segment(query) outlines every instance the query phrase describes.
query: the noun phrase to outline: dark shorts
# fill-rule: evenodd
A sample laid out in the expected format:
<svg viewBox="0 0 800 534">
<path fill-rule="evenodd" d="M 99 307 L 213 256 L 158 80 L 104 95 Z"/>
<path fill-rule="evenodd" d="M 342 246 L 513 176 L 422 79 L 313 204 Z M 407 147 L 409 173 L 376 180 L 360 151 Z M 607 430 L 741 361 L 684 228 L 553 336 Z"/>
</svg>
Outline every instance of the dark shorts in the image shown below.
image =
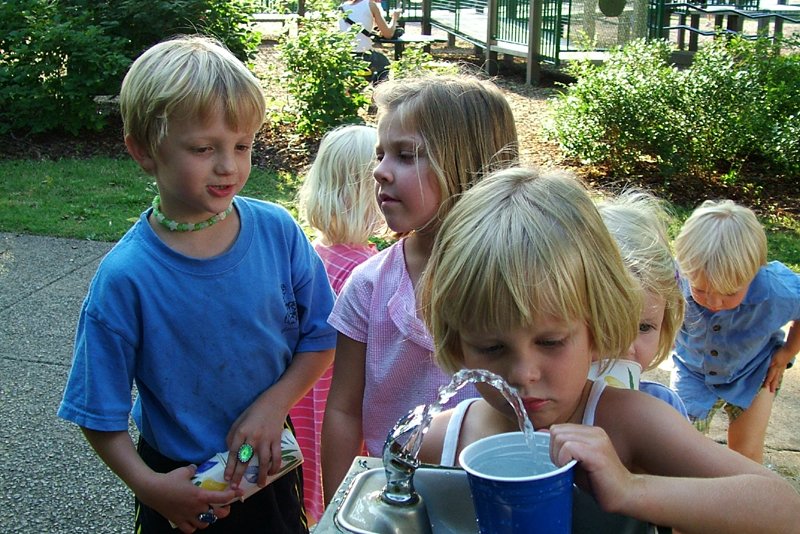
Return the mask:
<svg viewBox="0 0 800 534">
<path fill-rule="evenodd" d="M 308 525 L 303 504 L 302 472 L 299 466 L 254 494 L 244 501 L 232 503 L 230 515 L 203 530 L 204 533 L 251 533 L 308 534 Z M 168 520 L 135 498 L 135 534 L 177 534 L 177 530 L 172 528 Z M 137 449 L 144 462 L 156 472 L 165 473 L 189 464 L 189 462 L 178 462 L 162 455 L 143 439 L 140 438 Z"/>
<path fill-rule="evenodd" d="M 374 50 L 369 50 L 361 54 L 362 60 L 369 62 L 370 78 L 370 83 L 375 84 L 384 81 L 389 78 L 390 66 L 390 60 L 381 52 Z"/>
</svg>

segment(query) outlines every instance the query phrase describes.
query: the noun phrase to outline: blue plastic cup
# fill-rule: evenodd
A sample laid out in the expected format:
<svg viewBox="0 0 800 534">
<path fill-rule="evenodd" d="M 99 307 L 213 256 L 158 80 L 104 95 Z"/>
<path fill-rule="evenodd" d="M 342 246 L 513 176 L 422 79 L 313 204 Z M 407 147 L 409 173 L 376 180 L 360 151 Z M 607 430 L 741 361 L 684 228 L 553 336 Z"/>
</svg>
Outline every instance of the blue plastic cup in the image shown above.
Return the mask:
<svg viewBox="0 0 800 534">
<path fill-rule="evenodd" d="M 521 431 L 490 436 L 469 445 L 460 453 L 459 460 L 467 474 L 479 529 L 482 534 L 525 533 L 570 534 L 572 527 L 573 479 L 575 460 L 559 468 L 552 463 L 549 456 L 550 435 L 545 432 L 536 432 L 536 451 L 531 451 Z"/>
</svg>

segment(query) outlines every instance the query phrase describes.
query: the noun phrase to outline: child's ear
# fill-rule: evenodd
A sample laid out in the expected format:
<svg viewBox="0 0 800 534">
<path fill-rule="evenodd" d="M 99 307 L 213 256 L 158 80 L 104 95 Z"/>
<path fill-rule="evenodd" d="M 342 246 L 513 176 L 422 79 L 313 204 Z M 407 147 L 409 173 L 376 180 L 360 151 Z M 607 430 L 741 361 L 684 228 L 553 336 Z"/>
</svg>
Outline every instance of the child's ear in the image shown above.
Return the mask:
<svg viewBox="0 0 800 534">
<path fill-rule="evenodd" d="M 125 135 L 125 143 L 127 150 L 131 156 L 140 166 L 145 172 L 153 176 L 155 172 L 155 161 L 151 156 L 147 147 L 134 138 L 131 134 Z"/>
</svg>

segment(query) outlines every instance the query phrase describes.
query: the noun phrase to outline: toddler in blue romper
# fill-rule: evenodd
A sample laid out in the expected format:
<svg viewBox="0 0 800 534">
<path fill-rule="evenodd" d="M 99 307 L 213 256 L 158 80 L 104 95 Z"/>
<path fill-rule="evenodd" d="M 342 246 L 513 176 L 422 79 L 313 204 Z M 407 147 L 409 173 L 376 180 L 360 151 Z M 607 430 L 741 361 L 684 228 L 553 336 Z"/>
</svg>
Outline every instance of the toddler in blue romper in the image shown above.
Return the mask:
<svg viewBox="0 0 800 534">
<path fill-rule="evenodd" d="M 685 320 L 676 340 L 671 386 L 683 399 L 690 417 L 701 431 L 707 431 L 716 409 L 723 407 L 729 415 L 728 446 L 760 463 L 763 459 L 763 446 L 773 402 L 784 372 L 800 349 L 800 276 L 781 263 L 766 261 L 767 248 L 765 232 L 752 211 L 728 200 L 719 202 L 707 201 L 688 218 L 675 241 L 676 256 L 683 275 L 681 286 L 686 299 Z M 781 329 L 788 325 L 788 335 Z"/>
</svg>

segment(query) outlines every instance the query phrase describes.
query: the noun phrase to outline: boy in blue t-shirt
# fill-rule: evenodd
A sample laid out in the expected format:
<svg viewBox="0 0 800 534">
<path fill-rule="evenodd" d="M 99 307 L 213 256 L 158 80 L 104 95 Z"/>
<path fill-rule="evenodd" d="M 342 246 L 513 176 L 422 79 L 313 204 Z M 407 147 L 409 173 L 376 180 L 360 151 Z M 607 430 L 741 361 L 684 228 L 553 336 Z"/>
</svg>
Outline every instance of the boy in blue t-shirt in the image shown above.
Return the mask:
<svg viewBox="0 0 800 534">
<path fill-rule="evenodd" d="M 159 193 L 149 208 L 101 262 L 83 305 L 76 334 L 74 361 L 58 415 L 79 425 L 97 454 L 134 492 L 136 499 L 135 532 L 174 532 L 170 521 L 182 531 L 307 532 L 299 468 L 284 475 L 242 502 L 223 505 L 243 494 L 239 484 L 250 460 L 259 460 L 258 484 L 265 487 L 267 475 L 276 473 L 281 463 L 281 433 L 291 425 L 286 414 L 332 362 L 336 333 L 326 322 L 334 301 L 324 268 L 303 232 L 285 209 L 273 204 L 237 196 L 249 179 L 253 140 L 265 117 L 265 102 L 259 81 L 219 41 L 199 36 L 183 36 L 154 45 L 134 62 L 123 82 L 120 97 L 126 147 L 143 170 L 155 178 Z M 220 451 L 228 451 L 227 486 L 219 490 L 197 487 L 190 481 L 198 465 Z M 136 448 L 127 430 L 131 413 L 141 434 Z M 132 384 L 139 394 L 131 407 Z"/>
<path fill-rule="evenodd" d="M 765 232 L 752 211 L 729 200 L 719 202 L 706 201 L 688 218 L 675 241 L 676 258 L 683 274 L 682 287 L 687 304 L 683 326 L 677 337 L 671 385 L 683 399 L 690 417 L 701 431 L 707 431 L 716 410 L 723 406 L 729 416 L 728 447 L 760 463 L 763 461 L 763 447 L 773 402 L 785 371 L 800 349 L 800 276 L 778 262 L 766 263 L 767 245 Z M 790 322 L 788 336 L 781 329 Z"/>
</svg>

